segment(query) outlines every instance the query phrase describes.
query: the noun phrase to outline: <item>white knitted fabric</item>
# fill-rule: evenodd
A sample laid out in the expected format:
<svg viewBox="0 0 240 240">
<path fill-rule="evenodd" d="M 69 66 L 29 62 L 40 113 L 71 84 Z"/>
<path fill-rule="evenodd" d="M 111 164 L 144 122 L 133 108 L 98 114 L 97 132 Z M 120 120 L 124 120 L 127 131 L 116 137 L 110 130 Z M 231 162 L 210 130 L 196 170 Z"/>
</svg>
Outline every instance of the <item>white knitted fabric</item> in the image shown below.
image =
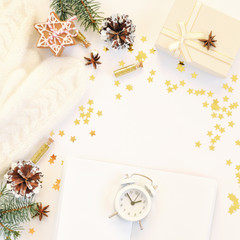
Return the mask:
<svg viewBox="0 0 240 240">
<path fill-rule="evenodd" d="M 72 57 L 54 57 L 46 58 L 42 61 L 35 43 L 33 44 L 33 36 L 37 34 L 33 26 L 35 22 L 35 11 L 32 5 L 32 0 L 1 0 L 0 3 L 0 108 L 0 174 L 4 173 L 9 166 L 11 161 L 17 160 L 24 155 L 43 138 L 46 136 L 53 125 L 60 117 L 64 113 L 82 96 L 86 83 L 86 78 L 82 70 L 83 68 L 80 60 Z"/>
</svg>

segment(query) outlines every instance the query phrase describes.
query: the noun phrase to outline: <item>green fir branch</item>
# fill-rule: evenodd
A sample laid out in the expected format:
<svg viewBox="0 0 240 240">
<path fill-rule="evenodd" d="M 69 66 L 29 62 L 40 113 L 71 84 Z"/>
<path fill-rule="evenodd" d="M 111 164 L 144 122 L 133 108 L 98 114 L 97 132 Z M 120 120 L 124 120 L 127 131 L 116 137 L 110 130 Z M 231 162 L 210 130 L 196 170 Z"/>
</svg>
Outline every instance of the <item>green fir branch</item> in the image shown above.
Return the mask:
<svg viewBox="0 0 240 240">
<path fill-rule="evenodd" d="M 62 20 L 67 20 L 68 17 L 72 16 L 76 16 L 81 26 L 83 26 L 85 30 L 87 30 L 91 28 L 93 31 L 99 31 L 100 25 L 103 19 L 102 15 L 103 13 L 99 11 L 100 9 L 100 3 L 95 0 L 52 0 L 51 7 L 59 17 Z"/>
</svg>

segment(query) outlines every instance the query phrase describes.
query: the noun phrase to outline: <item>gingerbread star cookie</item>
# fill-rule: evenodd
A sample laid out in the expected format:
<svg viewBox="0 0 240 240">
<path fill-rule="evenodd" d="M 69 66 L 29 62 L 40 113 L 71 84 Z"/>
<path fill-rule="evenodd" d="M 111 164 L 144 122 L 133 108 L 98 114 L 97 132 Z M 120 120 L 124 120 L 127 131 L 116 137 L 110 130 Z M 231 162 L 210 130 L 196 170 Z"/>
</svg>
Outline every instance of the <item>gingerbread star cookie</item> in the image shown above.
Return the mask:
<svg viewBox="0 0 240 240">
<path fill-rule="evenodd" d="M 39 33 L 41 35 L 37 44 L 38 49 L 39 48 L 50 48 L 50 49 L 55 56 L 61 56 L 65 46 L 75 45 L 76 43 L 74 39 L 74 38 L 77 34 L 77 28 L 76 30 L 75 25 L 73 22 L 76 18 L 74 17 L 65 21 L 61 21 L 56 14 L 57 13 L 51 12 L 49 17 L 46 22 L 42 23 L 38 23 L 34 25 L 35 28 Z"/>
</svg>

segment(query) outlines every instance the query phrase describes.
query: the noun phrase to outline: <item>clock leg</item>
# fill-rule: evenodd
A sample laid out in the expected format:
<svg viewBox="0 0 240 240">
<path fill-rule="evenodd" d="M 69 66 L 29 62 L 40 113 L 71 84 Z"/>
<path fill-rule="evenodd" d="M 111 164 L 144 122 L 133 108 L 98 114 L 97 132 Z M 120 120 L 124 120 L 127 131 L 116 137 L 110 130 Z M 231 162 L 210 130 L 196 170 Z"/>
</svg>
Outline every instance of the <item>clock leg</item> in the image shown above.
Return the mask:
<svg viewBox="0 0 240 240">
<path fill-rule="evenodd" d="M 111 218 L 119 214 L 116 212 L 114 213 L 113 214 L 108 217 Z"/>
<path fill-rule="evenodd" d="M 139 225 L 141 230 L 143 230 L 143 226 L 142 225 L 141 220 L 139 220 Z"/>
</svg>

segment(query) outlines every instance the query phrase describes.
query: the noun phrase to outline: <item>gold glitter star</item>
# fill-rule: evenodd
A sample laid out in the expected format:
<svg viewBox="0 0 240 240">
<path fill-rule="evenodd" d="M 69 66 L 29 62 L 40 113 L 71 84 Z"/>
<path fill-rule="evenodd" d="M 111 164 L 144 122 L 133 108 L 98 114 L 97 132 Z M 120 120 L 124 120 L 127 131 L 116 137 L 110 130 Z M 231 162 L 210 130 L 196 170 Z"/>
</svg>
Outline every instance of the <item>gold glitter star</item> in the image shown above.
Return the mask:
<svg viewBox="0 0 240 240">
<path fill-rule="evenodd" d="M 223 101 L 226 102 L 228 102 L 229 99 L 226 95 L 224 98 L 223 96 Z"/>
<path fill-rule="evenodd" d="M 92 113 L 93 112 L 93 108 L 91 107 L 90 107 L 86 110 L 88 110 L 88 112 Z"/>
<path fill-rule="evenodd" d="M 201 88 L 200 93 L 201 95 L 205 95 L 205 93 L 206 91 L 202 89 Z"/>
<path fill-rule="evenodd" d="M 230 160 L 226 160 L 226 165 L 230 166 L 232 163 L 232 161 Z"/>
<path fill-rule="evenodd" d="M 228 84 L 226 83 L 222 85 L 224 86 L 223 87 L 225 90 L 229 88 Z"/>
<path fill-rule="evenodd" d="M 232 93 L 234 89 L 231 87 L 229 87 L 228 90 L 228 92 Z"/>
<path fill-rule="evenodd" d="M 229 110 L 226 114 L 228 115 L 228 117 L 232 116 L 232 112 L 230 111 Z"/>
<path fill-rule="evenodd" d="M 167 89 L 168 93 L 169 93 L 173 91 L 173 88 L 172 87 L 168 87 Z"/>
<path fill-rule="evenodd" d="M 188 95 L 193 94 L 193 89 L 191 89 L 189 88 L 187 92 L 190 94 Z"/>
<path fill-rule="evenodd" d="M 183 86 L 187 83 L 183 80 L 180 81 L 180 86 Z"/>
<path fill-rule="evenodd" d="M 96 135 L 95 131 L 91 130 L 89 134 L 92 136 L 95 136 Z"/>
<path fill-rule="evenodd" d="M 56 183 L 52 185 L 54 186 L 52 188 L 57 191 L 59 191 L 60 187 L 61 180 L 60 179 L 56 179 Z"/>
<path fill-rule="evenodd" d="M 203 107 L 206 107 L 207 108 L 209 104 L 205 101 L 204 103 L 203 101 Z"/>
<path fill-rule="evenodd" d="M 91 116 L 91 112 L 88 112 L 85 114 L 86 118 L 90 118 Z"/>
<path fill-rule="evenodd" d="M 120 100 L 122 96 L 119 92 L 118 94 L 114 95 L 116 96 L 116 99 Z"/>
<path fill-rule="evenodd" d="M 240 140 L 239 139 L 235 141 L 235 144 L 238 146 L 240 146 Z"/>
<path fill-rule="evenodd" d="M 222 107 L 222 112 L 226 112 L 227 110 L 227 108 L 226 107 Z"/>
<path fill-rule="evenodd" d="M 217 114 L 215 113 L 213 113 L 211 114 L 212 118 L 216 118 L 217 116 Z"/>
<path fill-rule="evenodd" d="M 117 86 L 121 85 L 120 84 L 120 83 L 117 79 L 115 82 L 114 80 L 114 85 Z"/>
<path fill-rule="evenodd" d="M 128 91 L 132 91 L 133 90 L 133 86 L 129 84 L 127 86 L 126 84 L 126 88 Z"/>
<path fill-rule="evenodd" d="M 61 137 L 65 135 L 64 131 L 59 131 L 59 134 Z"/>
<path fill-rule="evenodd" d="M 225 131 L 225 128 L 222 127 L 218 130 L 222 133 L 226 132 Z"/>
<path fill-rule="evenodd" d="M 48 134 L 51 136 L 53 136 L 55 134 L 54 131 L 52 131 Z"/>
<path fill-rule="evenodd" d="M 221 121 L 224 117 L 223 114 L 219 114 L 218 117 Z"/>
<path fill-rule="evenodd" d="M 173 84 L 173 89 L 176 90 L 178 89 L 178 85 L 177 84 Z"/>
<path fill-rule="evenodd" d="M 207 135 L 210 137 L 213 135 L 212 131 L 208 131 Z"/>
<path fill-rule="evenodd" d="M 220 125 L 218 124 L 217 124 L 213 127 L 217 130 L 219 130 L 220 129 Z"/>
<path fill-rule="evenodd" d="M 240 171 L 240 165 L 237 165 L 235 169 L 239 171 Z"/>
<path fill-rule="evenodd" d="M 216 139 L 214 138 L 212 138 L 211 141 L 212 144 L 216 143 Z"/>
<path fill-rule="evenodd" d="M 153 68 L 150 72 L 151 75 L 155 75 L 156 71 L 153 70 Z"/>
<path fill-rule="evenodd" d="M 233 82 L 236 82 L 238 79 L 237 75 L 232 75 L 231 79 L 232 79 Z"/>
<path fill-rule="evenodd" d="M 216 135 L 215 138 L 218 142 L 219 141 L 221 137 L 222 136 Z"/>
<path fill-rule="evenodd" d="M 197 74 L 195 72 L 191 74 L 193 79 L 194 77 L 196 80 Z"/>
<path fill-rule="evenodd" d="M 98 117 L 102 116 L 102 111 L 98 111 L 96 114 L 98 115 Z"/>
<path fill-rule="evenodd" d="M 124 67 L 125 63 L 122 59 L 120 62 L 119 60 L 119 66 Z"/>
<path fill-rule="evenodd" d="M 153 82 L 153 78 L 151 77 L 150 77 L 147 79 L 149 83 L 152 82 Z"/>
<path fill-rule="evenodd" d="M 150 54 L 154 54 L 156 50 L 153 48 L 151 49 L 150 50 Z"/>
<path fill-rule="evenodd" d="M 215 147 L 214 145 L 210 145 L 209 148 L 209 150 L 214 151 Z"/>
<path fill-rule="evenodd" d="M 51 155 L 49 161 L 47 161 L 51 164 L 54 164 L 54 162 L 56 159 L 56 155 L 52 154 L 54 155 Z"/>
<path fill-rule="evenodd" d="M 208 97 L 212 97 L 214 93 L 210 91 L 206 94 L 208 94 Z"/>
<path fill-rule="evenodd" d="M 77 118 L 74 122 L 75 125 L 79 125 L 80 124 L 80 120 L 78 119 Z"/>
<path fill-rule="evenodd" d="M 88 102 L 89 106 L 90 105 L 94 104 L 94 101 L 89 99 Z"/>
<path fill-rule="evenodd" d="M 146 53 L 142 52 L 144 51 L 139 51 L 137 57 L 136 55 L 136 60 L 140 62 L 143 62 L 147 57 Z"/>
<path fill-rule="evenodd" d="M 228 124 L 229 127 L 233 127 L 235 123 L 232 121 L 231 120 Z"/>
<path fill-rule="evenodd" d="M 94 81 L 95 77 L 96 76 L 92 75 L 88 78 L 92 81 Z"/>
<path fill-rule="evenodd" d="M 84 124 L 88 124 L 89 123 L 89 119 L 85 118 L 87 119 L 84 119 Z"/>
<path fill-rule="evenodd" d="M 76 137 L 75 136 L 71 136 L 70 139 L 71 142 L 72 140 L 73 144 L 76 140 Z"/>
<path fill-rule="evenodd" d="M 200 148 L 201 145 L 200 141 L 196 141 L 198 142 L 195 142 L 195 147 Z"/>
<path fill-rule="evenodd" d="M 184 66 L 180 64 L 178 64 L 176 69 L 181 72 L 185 71 L 185 66 Z"/>
<path fill-rule="evenodd" d="M 146 42 L 147 40 L 146 36 L 142 36 L 141 40 L 144 44 L 145 40 Z"/>
<path fill-rule="evenodd" d="M 30 228 L 29 231 L 29 233 L 33 235 L 35 232 L 34 228 Z"/>
<path fill-rule="evenodd" d="M 170 80 L 166 80 L 165 83 L 165 85 L 169 86 L 170 84 L 171 86 L 171 81 Z"/>
<path fill-rule="evenodd" d="M 84 118 L 85 117 L 85 113 L 83 112 L 81 112 L 80 115 L 81 118 Z"/>
<path fill-rule="evenodd" d="M 103 51 L 107 52 L 108 51 L 110 50 L 106 47 L 104 47 Z"/>
<path fill-rule="evenodd" d="M 200 93 L 200 91 L 199 90 L 195 90 L 194 93 L 197 97 Z"/>
<path fill-rule="evenodd" d="M 79 111 L 84 111 L 85 108 L 83 106 L 79 106 Z"/>
</svg>

